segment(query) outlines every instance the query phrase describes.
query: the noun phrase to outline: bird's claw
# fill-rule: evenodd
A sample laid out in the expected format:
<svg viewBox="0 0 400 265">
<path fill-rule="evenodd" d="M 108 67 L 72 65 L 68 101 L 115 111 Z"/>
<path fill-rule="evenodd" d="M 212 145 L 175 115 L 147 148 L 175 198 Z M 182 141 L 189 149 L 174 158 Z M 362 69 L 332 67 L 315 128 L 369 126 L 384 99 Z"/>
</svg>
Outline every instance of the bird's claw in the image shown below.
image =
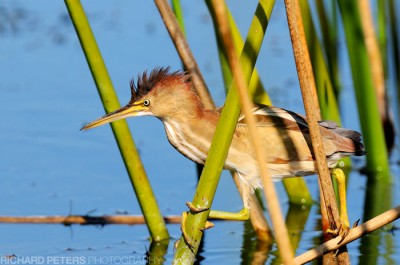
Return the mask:
<svg viewBox="0 0 400 265">
<path fill-rule="evenodd" d="M 360 219 L 358 219 L 358 220 L 354 222 L 352 228 L 354 228 L 358 226 Z"/>
<path fill-rule="evenodd" d="M 214 227 L 214 223 L 210 222 L 211 221 L 206 221 L 205 227 L 204 228 L 200 228 L 201 231 L 204 231 L 210 229 Z"/>
<path fill-rule="evenodd" d="M 185 224 L 188 212 L 183 212 L 182 215 L 182 219 L 180 229 L 182 233 L 183 238 L 185 242 L 189 247 L 191 249 L 195 248 L 194 247 L 194 244 L 193 244 L 191 239 L 188 236 L 185 229 Z"/>
<path fill-rule="evenodd" d="M 194 206 L 191 202 L 186 202 L 187 207 L 189 208 L 192 213 L 198 213 L 203 212 L 209 210 L 209 208 L 207 207 L 202 207 L 196 206 L 198 207 Z"/>
<path fill-rule="evenodd" d="M 340 241 L 336 244 L 339 244 L 343 242 L 343 241 L 346 237 L 351 229 L 357 227 L 358 224 L 360 220 L 359 218 L 356 222 L 355 221 L 352 227 L 350 229 L 349 223 L 347 219 L 339 218 L 339 227 L 337 227 L 336 223 L 333 218 L 333 215 L 331 211 L 331 210 L 330 206 L 329 209 L 328 213 L 330 222 L 330 226 L 326 231 L 327 234 L 331 234 L 334 237 L 341 236 L 341 237 Z"/>
<path fill-rule="evenodd" d="M 194 247 L 194 243 L 193 243 L 191 238 L 187 235 L 185 228 L 185 224 L 188 213 L 189 212 L 183 212 L 182 214 L 182 218 L 180 230 L 181 230 L 183 238 L 185 242 L 189 247 L 191 249 L 195 248 Z M 214 227 L 214 225 L 212 222 L 206 221 L 205 226 L 204 228 L 200 228 L 199 230 L 203 232 L 204 231 L 206 230 Z M 174 248 L 176 248 L 178 243 L 179 243 L 179 239 L 174 245 Z M 191 207 L 188 205 L 189 209 Z M 191 205 L 191 203 L 186 203 L 189 204 Z"/>
</svg>

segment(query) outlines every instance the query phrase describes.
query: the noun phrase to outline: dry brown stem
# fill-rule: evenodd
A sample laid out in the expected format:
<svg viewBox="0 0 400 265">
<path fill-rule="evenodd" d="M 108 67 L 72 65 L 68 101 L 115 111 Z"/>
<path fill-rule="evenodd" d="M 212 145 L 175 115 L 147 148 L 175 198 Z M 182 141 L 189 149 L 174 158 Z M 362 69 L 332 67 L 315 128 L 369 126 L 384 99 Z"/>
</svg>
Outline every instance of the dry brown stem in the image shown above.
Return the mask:
<svg viewBox="0 0 400 265">
<path fill-rule="evenodd" d="M 320 184 L 326 206 L 331 208 L 334 220 L 338 225 L 339 215 L 334 192 L 330 175 L 326 162 L 326 158 L 318 123 L 319 117 L 320 114 L 316 112 L 315 91 L 315 81 L 313 77 L 312 68 L 304 31 L 299 4 L 296 0 L 285 0 L 286 12 L 293 49 L 301 90 L 312 142 L 313 150 L 316 161 Z M 340 263 L 348 264 L 349 260 L 347 252 L 345 251 L 340 253 L 338 259 Z"/>
<path fill-rule="evenodd" d="M 143 216 L 114 215 L 96 216 L 91 216 L 72 215 L 68 216 L 0 216 L 0 223 L 25 223 L 48 224 L 63 224 L 68 225 L 72 224 L 91 225 L 121 224 L 130 225 L 141 224 L 145 224 L 145 220 Z M 167 216 L 163 217 L 164 221 L 169 224 L 181 223 L 181 216 Z"/>
<path fill-rule="evenodd" d="M 300 255 L 295 258 L 295 264 L 303 264 L 308 262 L 321 256 L 330 251 L 336 250 L 337 249 L 359 238 L 380 228 L 387 224 L 392 222 L 400 217 L 400 206 L 396 207 L 391 209 L 380 215 L 379 215 L 355 228 L 351 229 L 348 234 L 342 242 L 339 241 L 342 239 L 339 237 L 335 238 L 323 244 Z"/>
</svg>

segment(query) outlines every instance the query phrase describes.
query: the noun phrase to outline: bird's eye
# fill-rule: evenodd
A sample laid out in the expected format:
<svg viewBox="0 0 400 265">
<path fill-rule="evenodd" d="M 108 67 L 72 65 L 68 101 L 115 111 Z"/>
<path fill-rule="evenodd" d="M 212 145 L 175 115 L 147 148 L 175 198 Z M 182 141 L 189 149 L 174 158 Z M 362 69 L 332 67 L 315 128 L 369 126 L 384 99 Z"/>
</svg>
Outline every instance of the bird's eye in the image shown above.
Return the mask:
<svg viewBox="0 0 400 265">
<path fill-rule="evenodd" d="M 143 101 L 143 105 L 145 106 L 149 106 L 150 104 L 150 100 L 146 99 L 144 100 Z"/>
</svg>

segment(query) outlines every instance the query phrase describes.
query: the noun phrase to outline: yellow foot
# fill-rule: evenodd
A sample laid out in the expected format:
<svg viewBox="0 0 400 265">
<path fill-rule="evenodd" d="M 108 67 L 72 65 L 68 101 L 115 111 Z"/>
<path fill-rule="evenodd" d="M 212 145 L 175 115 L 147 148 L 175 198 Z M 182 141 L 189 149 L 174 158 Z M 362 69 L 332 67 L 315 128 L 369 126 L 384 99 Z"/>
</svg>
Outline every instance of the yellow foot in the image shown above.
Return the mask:
<svg viewBox="0 0 400 265">
<path fill-rule="evenodd" d="M 244 221 L 249 219 L 250 217 L 250 213 L 248 208 L 243 208 L 243 209 L 236 213 L 229 212 L 217 211 L 211 210 L 209 216 L 209 218 L 218 219 L 231 220 L 240 221 Z"/>
<path fill-rule="evenodd" d="M 250 218 L 250 214 L 249 209 L 245 207 L 246 208 L 244 208 L 238 212 L 234 213 L 235 212 L 228 212 L 211 210 L 209 214 L 209 218 L 216 219 L 230 220 L 243 221 L 247 220 Z M 186 202 L 187 207 L 191 210 L 189 211 L 194 214 L 202 212 L 209 210 L 209 208 L 207 207 L 203 207 L 195 206 L 190 202 Z"/>
<path fill-rule="evenodd" d="M 330 207 L 328 207 L 328 216 L 330 223 L 330 227 L 325 231 L 327 234 L 331 234 L 334 237 L 341 236 L 341 240 L 337 243 L 339 244 L 343 241 L 348 234 L 351 228 L 350 229 L 348 218 L 343 218 L 341 215 L 339 218 L 339 225 L 337 225 L 333 218 L 332 211 Z M 358 220 L 353 224 L 352 228 L 353 228 L 357 227 L 359 220 Z"/>
<path fill-rule="evenodd" d="M 330 206 L 328 206 L 328 216 L 330 224 L 329 228 L 326 231 L 327 234 L 331 234 L 333 237 L 342 236 L 343 239 L 347 234 L 350 228 L 349 225 L 348 219 L 341 216 L 339 218 L 339 224 L 336 223 L 333 217 L 333 215 L 332 210 Z"/>
</svg>

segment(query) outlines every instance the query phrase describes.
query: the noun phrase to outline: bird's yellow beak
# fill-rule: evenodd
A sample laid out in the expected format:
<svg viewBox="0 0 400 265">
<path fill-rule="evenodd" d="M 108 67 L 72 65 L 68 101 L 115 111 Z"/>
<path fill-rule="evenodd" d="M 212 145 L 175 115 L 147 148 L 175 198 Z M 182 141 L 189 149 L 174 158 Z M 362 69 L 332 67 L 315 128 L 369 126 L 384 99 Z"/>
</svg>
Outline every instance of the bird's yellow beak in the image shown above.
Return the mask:
<svg viewBox="0 0 400 265">
<path fill-rule="evenodd" d="M 88 130 L 108 123 L 129 117 L 142 115 L 140 114 L 147 109 L 144 105 L 142 101 L 138 101 L 132 104 L 129 104 L 115 111 L 105 115 L 94 121 L 87 124 L 83 127 L 82 126 L 81 130 Z"/>
</svg>

